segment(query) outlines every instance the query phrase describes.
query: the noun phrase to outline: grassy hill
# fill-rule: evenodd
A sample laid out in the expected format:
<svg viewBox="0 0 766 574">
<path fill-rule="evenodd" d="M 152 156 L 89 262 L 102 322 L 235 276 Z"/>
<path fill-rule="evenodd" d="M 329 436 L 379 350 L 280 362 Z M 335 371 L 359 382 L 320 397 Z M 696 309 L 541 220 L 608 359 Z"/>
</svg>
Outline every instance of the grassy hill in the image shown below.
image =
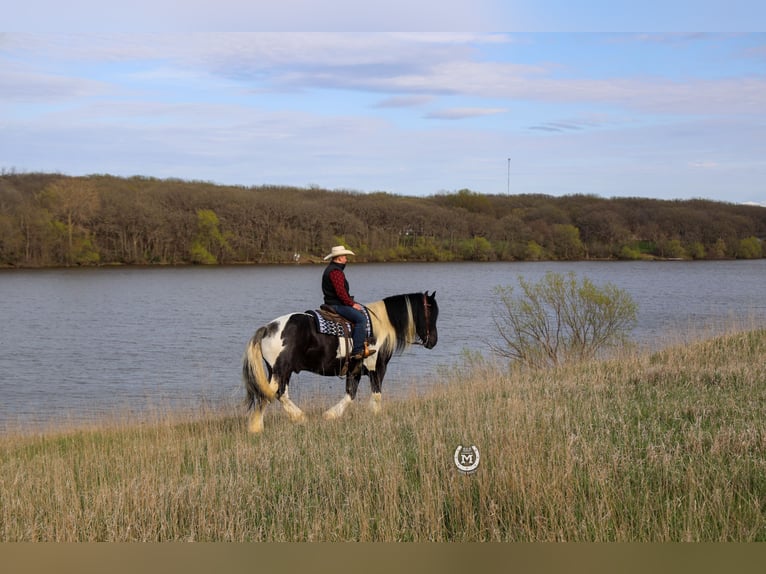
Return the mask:
<svg viewBox="0 0 766 574">
<path fill-rule="evenodd" d="M 295 426 L 273 405 L 267 412 L 265 433 L 256 437 L 246 434 L 243 409 L 237 405 L 228 412 L 168 413 L 149 423 L 106 423 L 87 429 L 68 429 L 36 435 L 8 434 L 0 438 L 0 540 L 5 541 L 496 541 L 766 541 L 766 330 L 754 330 L 670 348 L 552 370 L 509 371 L 484 363 L 459 366 L 443 376 L 445 384 L 401 400 L 384 400 L 384 411 L 375 417 L 361 403 L 353 405 L 344 419 L 328 423 L 319 416 L 323 405 L 307 406 L 309 422 Z M 459 473 L 452 460 L 457 445 L 476 445 L 481 455 L 480 466 L 472 476 Z"/>
</svg>

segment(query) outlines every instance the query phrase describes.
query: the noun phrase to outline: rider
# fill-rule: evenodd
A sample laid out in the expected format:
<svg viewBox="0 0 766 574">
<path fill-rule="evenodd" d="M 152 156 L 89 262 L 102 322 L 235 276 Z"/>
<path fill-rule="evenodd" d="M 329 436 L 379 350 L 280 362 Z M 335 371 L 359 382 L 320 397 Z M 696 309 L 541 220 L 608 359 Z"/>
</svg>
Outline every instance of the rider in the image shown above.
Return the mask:
<svg viewBox="0 0 766 574">
<path fill-rule="evenodd" d="M 344 272 L 348 255 L 355 255 L 352 251 L 341 245 L 332 247 L 330 254 L 324 257 L 324 261 L 331 260 L 325 269 L 322 278 L 322 288 L 325 304 L 333 307 L 337 313 L 350 321 L 353 325 L 352 337 L 353 341 L 353 348 L 351 352 L 351 359 L 364 359 L 375 353 L 375 349 L 369 349 L 365 343 L 366 315 L 362 312 L 363 307 L 348 293 L 349 285 Z"/>
</svg>

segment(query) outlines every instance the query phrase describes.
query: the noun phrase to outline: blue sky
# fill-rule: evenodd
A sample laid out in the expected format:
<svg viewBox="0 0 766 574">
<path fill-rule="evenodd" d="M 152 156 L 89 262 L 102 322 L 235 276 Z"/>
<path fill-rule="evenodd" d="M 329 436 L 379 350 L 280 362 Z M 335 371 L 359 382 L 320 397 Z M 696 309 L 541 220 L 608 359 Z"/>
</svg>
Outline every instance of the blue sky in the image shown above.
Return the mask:
<svg viewBox="0 0 766 574">
<path fill-rule="evenodd" d="M 81 23 L 66 12 L 47 14 L 64 26 L 31 25 L 36 0 L 19 7 L 11 31 L 0 34 L 0 168 L 9 171 L 55 171 L 74 175 L 100 173 L 200 180 L 239 185 L 281 184 L 421 196 L 467 188 L 482 193 L 594 194 L 605 197 L 705 198 L 766 204 L 766 33 L 742 31 L 750 20 L 730 26 L 721 20 L 715 33 L 672 32 L 641 15 L 622 20 L 589 20 L 558 1 L 560 25 L 535 26 L 535 14 L 513 3 L 504 3 L 512 32 L 497 32 L 488 11 L 468 10 L 463 2 L 442 2 L 465 27 L 486 31 L 442 31 L 385 33 L 360 27 L 354 32 L 312 31 L 332 23 L 319 17 L 293 21 L 296 32 L 199 31 L 203 28 L 236 28 L 205 7 L 189 13 L 176 30 L 140 29 L 137 16 L 122 15 L 127 32 L 101 19 L 98 33 L 77 29 Z M 395 0 L 393 12 L 402 12 L 405 3 Z M 418 10 L 408 24 L 419 28 Z M 289 0 L 293 10 L 309 3 Z M 612 24 L 623 32 L 603 32 Z"/>
</svg>

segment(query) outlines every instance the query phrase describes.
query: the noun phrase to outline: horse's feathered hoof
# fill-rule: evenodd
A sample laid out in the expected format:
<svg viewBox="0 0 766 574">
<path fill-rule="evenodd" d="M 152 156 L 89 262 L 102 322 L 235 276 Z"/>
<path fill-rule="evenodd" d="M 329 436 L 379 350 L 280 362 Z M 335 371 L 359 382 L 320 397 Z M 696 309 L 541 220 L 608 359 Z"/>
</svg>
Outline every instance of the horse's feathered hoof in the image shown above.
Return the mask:
<svg viewBox="0 0 766 574">
<path fill-rule="evenodd" d="M 352 400 L 350 396 L 347 393 L 338 403 L 323 413 L 323 418 L 326 420 L 335 420 L 341 417 Z"/>
<path fill-rule="evenodd" d="M 371 394 L 369 404 L 370 410 L 375 414 L 380 413 L 382 409 L 381 400 L 381 393 L 377 392 L 376 394 L 375 392 Z"/>
<path fill-rule="evenodd" d="M 257 434 L 262 432 L 264 428 L 263 421 L 263 416 L 262 412 L 255 412 L 250 415 L 248 422 L 248 429 L 249 433 L 253 434 Z"/>
</svg>

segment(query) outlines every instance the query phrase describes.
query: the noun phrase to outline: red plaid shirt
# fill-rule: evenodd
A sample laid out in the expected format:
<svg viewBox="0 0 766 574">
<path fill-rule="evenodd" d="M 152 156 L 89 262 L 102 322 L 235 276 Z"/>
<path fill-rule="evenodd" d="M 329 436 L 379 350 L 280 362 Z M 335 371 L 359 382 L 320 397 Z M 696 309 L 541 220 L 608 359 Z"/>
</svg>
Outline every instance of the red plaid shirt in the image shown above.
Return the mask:
<svg viewBox="0 0 766 574">
<path fill-rule="evenodd" d="M 335 290 L 339 300 L 345 305 L 349 306 L 353 306 L 355 302 L 351 296 L 348 293 L 345 287 L 345 277 L 343 272 L 338 269 L 333 269 L 329 274 L 329 278 Z"/>
</svg>

